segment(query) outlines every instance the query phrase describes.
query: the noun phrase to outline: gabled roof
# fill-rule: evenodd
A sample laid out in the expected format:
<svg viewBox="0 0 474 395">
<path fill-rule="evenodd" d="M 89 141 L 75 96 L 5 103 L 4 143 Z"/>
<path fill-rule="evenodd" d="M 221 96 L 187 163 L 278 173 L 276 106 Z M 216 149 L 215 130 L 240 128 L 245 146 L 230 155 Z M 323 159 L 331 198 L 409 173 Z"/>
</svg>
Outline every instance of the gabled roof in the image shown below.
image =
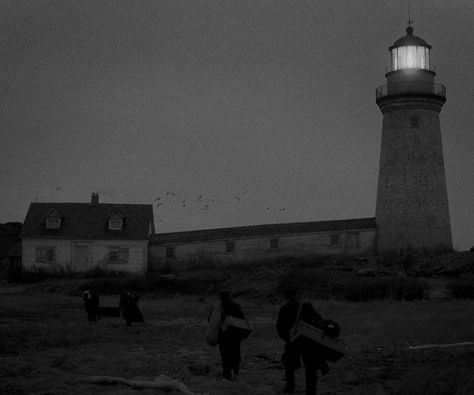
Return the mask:
<svg viewBox="0 0 474 395">
<path fill-rule="evenodd" d="M 114 216 L 117 216 L 121 218 L 124 218 L 123 214 L 117 209 L 113 211 L 108 215 L 108 217 L 109 219 Z"/>
<path fill-rule="evenodd" d="M 57 216 L 61 217 L 60 216 L 56 209 L 52 209 L 50 210 L 45 214 L 45 218 L 51 216 L 57 217 Z"/>
<path fill-rule="evenodd" d="M 148 239 L 151 224 L 152 233 L 154 229 L 153 220 L 153 205 L 133 204 L 114 204 L 102 203 L 98 204 L 82 203 L 31 203 L 24 222 L 21 233 L 21 238 L 50 238 L 73 239 Z M 45 229 L 45 215 L 52 210 L 56 210 L 62 220 L 60 229 Z M 108 219 L 114 212 L 119 212 L 124 218 L 123 230 L 108 230 Z"/>
<path fill-rule="evenodd" d="M 150 237 L 150 243 L 155 244 L 194 242 L 227 239 L 246 238 L 270 236 L 290 235 L 295 234 L 321 232 L 337 232 L 355 230 L 376 229 L 375 218 L 363 218 L 361 219 L 335 220 L 331 221 L 306 222 L 279 224 L 275 224 L 248 226 L 191 231 L 155 234 Z"/>
</svg>

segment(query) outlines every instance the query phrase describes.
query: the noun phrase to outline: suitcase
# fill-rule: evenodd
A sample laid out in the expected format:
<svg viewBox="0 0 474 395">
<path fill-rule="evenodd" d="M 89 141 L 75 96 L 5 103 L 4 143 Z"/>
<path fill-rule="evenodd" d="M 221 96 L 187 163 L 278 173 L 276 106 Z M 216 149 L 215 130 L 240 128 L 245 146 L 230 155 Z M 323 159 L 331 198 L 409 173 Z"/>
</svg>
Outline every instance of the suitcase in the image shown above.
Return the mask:
<svg viewBox="0 0 474 395">
<path fill-rule="evenodd" d="M 224 320 L 221 325 L 221 328 L 224 334 L 239 338 L 244 339 L 248 338 L 253 331 L 253 330 L 250 324 L 247 320 L 230 316 L 226 316 Z"/>
<path fill-rule="evenodd" d="M 301 348 L 308 349 L 316 355 L 327 361 L 336 362 L 345 355 L 346 351 L 345 344 L 341 339 L 328 336 L 320 329 L 304 321 L 298 321 L 296 325 L 291 328 L 290 333 L 290 341 L 298 344 Z"/>
<path fill-rule="evenodd" d="M 98 310 L 100 316 L 103 317 L 120 317 L 120 309 L 117 307 L 100 306 Z"/>
</svg>

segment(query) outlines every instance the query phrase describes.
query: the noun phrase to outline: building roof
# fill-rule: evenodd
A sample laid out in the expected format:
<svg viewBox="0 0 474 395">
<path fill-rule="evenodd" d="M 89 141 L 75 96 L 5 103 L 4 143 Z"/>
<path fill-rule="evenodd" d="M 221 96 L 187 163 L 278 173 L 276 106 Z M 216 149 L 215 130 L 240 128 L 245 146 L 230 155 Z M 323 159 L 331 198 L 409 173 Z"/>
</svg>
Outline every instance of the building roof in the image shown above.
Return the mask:
<svg viewBox="0 0 474 395">
<path fill-rule="evenodd" d="M 389 52 L 390 51 L 395 48 L 405 46 L 421 46 L 426 47 L 431 50 L 431 45 L 429 45 L 426 41 L 421 38 L 417 36 L 413 35 L 413 29 L 410 25 L 406 30 L 407 34 L 404 36 L 395 41 L 395 43 L 389 48 Z"/>
<path fill-rule="evenodd" d="M 82 203 L 31 203 L 20 234 L 22 238 L 49 238 L 72 239 L 148 239 L 150 231 L 154 233 L 153 216 L 153 205 L 134 204 Z M 61 216 L 61 225 L 59 229 L 45 229 L 45 216 L 53 210 Z M 123 230 L 108 230 L 108 218 L 117 211 L 124 217 Z"/>
<path fill-rule="evenodd" d="M 228 239 L 286 235 L 306 233 L 323 232 L 336 232 L 353 230 L 376 229 L 375 218 L 363 218 L 359 219 L 337 220 L 329 221 L 307 222 L 246 226 L 227 228 L 166 233 L 158 233 L 150 236 L 150 243 L 155 244 L 163 244 L 206 241 Z"/>
</svg>

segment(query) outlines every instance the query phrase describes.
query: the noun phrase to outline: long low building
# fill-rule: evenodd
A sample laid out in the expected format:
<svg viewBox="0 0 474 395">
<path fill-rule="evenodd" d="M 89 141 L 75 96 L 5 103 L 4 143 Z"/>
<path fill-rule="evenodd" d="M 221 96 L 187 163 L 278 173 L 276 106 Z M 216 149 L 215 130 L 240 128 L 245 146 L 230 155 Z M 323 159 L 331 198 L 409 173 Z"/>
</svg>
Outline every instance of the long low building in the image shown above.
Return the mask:
<svg viewBox="0 0 474 395">
<path fill-rule="evenodd" d="M 375 255 L 377 232 L 375 218 L 362 218 L 358 219 L 262 225 L 167 233 L 160 233 L 151 235 L 149 245 L 149 268 L 158 270 L 164 267 L 184 268 L 197 263 L 214 261 L 224 263 L 232 263 L 269 260 L 277 258 L 310 256 L 315 255 Z"/>
<path fill-rule="evenodd" d="M 225 264 L 270 261 L 275 259 L 321 255 L 353 255 L 365 256 L 374 255 L 376 251 L 377 233 L 375 218 L 245 226 L 169 233 L 154 233 L 152 205 L 99 203 L 99 194 L 93 194 L 90 203 L 31 203 L 21 231 L 22 247 L 22 268 L 27 271 L 36 270 L 72 272 L 87 272 L 98 267 L 106 271 L 123 271 L 144 274 L 148 271 L 159 271 L 165 268 L 181 270 L 196 264 L 216 263 Z"/>
</svg>

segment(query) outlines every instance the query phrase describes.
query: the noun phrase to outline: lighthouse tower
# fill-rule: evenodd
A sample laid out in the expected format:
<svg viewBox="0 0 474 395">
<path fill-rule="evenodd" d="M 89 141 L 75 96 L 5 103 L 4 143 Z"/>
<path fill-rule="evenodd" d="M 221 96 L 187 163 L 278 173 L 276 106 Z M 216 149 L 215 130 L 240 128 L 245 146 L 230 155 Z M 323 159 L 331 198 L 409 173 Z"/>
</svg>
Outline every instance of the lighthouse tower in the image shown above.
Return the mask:
<svg viewBox="0 0 474 395">
<path fill-rule="evenodd" d="M 389 49 L 391 56 L 391 65 L 385 75 L 388 83 L 376 89 L 376 102 L 383 115 L 383 124 L 376 205 L 376 220 L 378 231 L 377 248 L 379 252 L 388 251 L 427 250 L 432 251 L 452 248 L 452 242 L 439 116 L 442 107 L 446 100 L 445 87 L 434 82 L 435 72 L 430 63 L 430 54 L 431 46 L 422 39 L 414 35 L 412 26 L 407 26 L 406 35 L 397 40 Z"/>
</svg>

